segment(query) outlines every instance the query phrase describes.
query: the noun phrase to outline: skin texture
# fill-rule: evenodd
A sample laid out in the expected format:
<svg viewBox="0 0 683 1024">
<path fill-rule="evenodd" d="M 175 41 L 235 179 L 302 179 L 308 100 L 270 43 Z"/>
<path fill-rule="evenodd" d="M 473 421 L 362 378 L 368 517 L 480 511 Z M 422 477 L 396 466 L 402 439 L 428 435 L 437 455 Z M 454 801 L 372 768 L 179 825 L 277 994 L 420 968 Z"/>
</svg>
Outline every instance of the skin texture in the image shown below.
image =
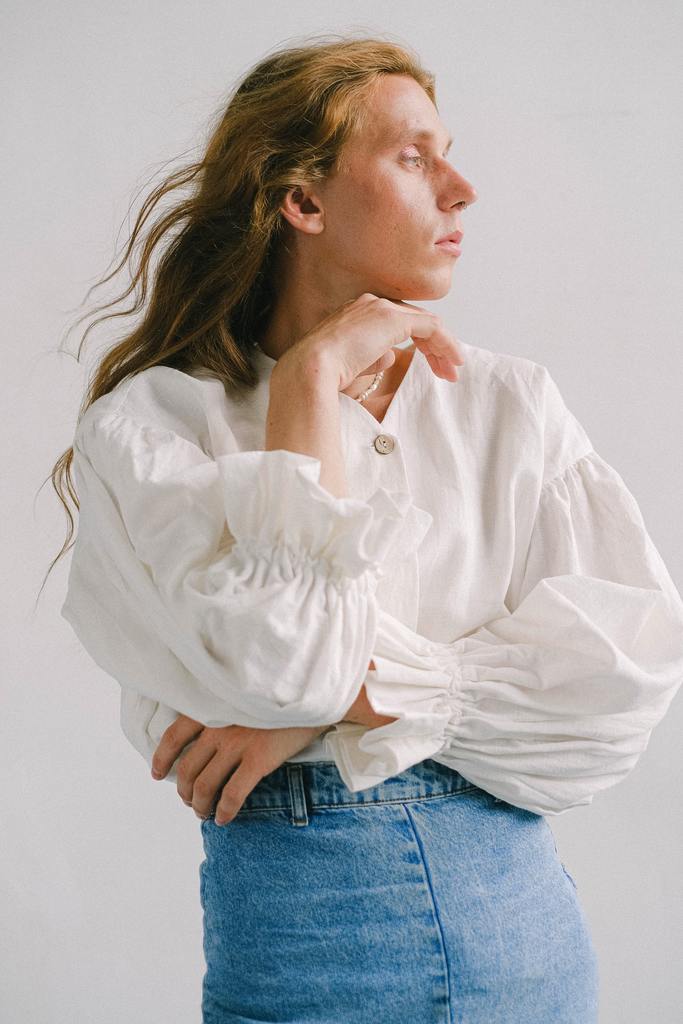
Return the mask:
<svg viewBox="0 0 683 1024">
<path fill-rule="evenodd" d="M 264 336 L 259 341 L 261 348 L 276 361 L 293 344 L 344 303 L 366 292 L 397 301 L 437 300 L 449 292 L 456 259 L 433 245 L 436 240 L 455 231 L 463 233 L 462 210 L 477 200 L 476 190 L 445 156 L 449 135 L 428 95 L 411 77 L 389 74 L 379 81 L 372 104 L 373 113 L 364 130 L 348 142 L 344 152 L 345 168 L 315 187 L 291 189 L 280 208 L 286 221 L 285 244 L 280 252 L 273 279 L 279 283 L 276 305 Z M 404 372 L 391 366 L 371 400 L 396 390 Z M 358 376 L 344 391 L 356 398 L 372 381 L 374 373 Z M 423 139 L 401 128 L 404 121 L 434 133 L 435 139 Z"/>
<path fill-rule="evenodd" d="M 462 210 L 477 200 L 475 189 L 446 156 L 449 134 L 427 94 L 411 77 L 387 74 L 379 79 L 367 125 L 344 148 L 344 166 L 328 179 L 312 186 L 302 183 L 288 192 L 280 209 L 285 222 L 285 237 L 273 275 L 279 286 L 273 313 L 259 344 L 265 353 L 277 360 L 300 339 L 343 304 L 366 293 L 397 301 L 437 300 L 449 292 L 457 259 L 434 244 L 437 239 L 457 231 L 462 233 Z M 181 714 L 164 734 L 152 759 L 153 777 L 162 779 L 182 752 L 177 765 L 179 797 L 202 818 L 215 809 L 217 824 L 230 822 L 259 781 L 327 729 L 330 722 L 316 727 L 258 730 L 237 726 L 210 728 Z M 395 360 L 386 368 L 383 382 L 363 406 L 380 419 L 409 366 L 410 356 L 394 348 Z M 377 715 L 369 704 L 364 685 L 344 719 L 375 727 L 394 720 Z M 343 391 L 354 398 L 374 380 L 375 369 L 357 375 Z M 432 137 L 419 137 L 415 126 L 432 133 Z"/>
</svg>

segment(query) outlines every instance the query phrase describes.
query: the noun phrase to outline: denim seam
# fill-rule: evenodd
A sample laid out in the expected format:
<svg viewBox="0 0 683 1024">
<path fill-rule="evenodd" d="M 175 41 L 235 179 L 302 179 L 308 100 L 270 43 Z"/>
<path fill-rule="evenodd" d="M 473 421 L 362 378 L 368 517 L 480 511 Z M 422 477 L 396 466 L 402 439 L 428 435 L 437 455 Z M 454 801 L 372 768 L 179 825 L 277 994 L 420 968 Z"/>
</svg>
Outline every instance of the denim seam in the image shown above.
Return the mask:
<svg viewBox="0 0 683 1024">
<path fill-rule="evenodd" d="M 574 878 L 569 871 L 563 862 L 560 862 L 563 871 L 567 878 L 568 878 L 574 889 L 578 891 L 578 887 L 576 882 Z"/>
<path fill-rule="evenodd" d="M 446 945 L 439 913 L 435 897 L 430 873 L 424 852 L 423 846 L 408 807 L 404 804 L 404 812 L 410 824 L 419 852 L 429 892 L 440 941 L 442 956 L 445 967 L 446 990 L 447 996 L 447 1008 L 449 1024 L 453 1024 L 454 1019 L 451 1001 L 450 968 L 446 951 Z"/>
<path fill-rule="evenodd" d="M 477 790 L 479 787 L 473 786 L 453 792 L 407 798 L 383 799 L 368 801 L 348 802 L 328 804 L 318 803 L 311 803 L 308 808 L 311 813 L 318 810 L 360 808 L 384 805 L 392 805 L 432 801 L 465 795 Z M 286 805 L 278 805 L 242 808 L 237 815 L 276 811 L 291 811 L 291 803 Z"/>
</svg>

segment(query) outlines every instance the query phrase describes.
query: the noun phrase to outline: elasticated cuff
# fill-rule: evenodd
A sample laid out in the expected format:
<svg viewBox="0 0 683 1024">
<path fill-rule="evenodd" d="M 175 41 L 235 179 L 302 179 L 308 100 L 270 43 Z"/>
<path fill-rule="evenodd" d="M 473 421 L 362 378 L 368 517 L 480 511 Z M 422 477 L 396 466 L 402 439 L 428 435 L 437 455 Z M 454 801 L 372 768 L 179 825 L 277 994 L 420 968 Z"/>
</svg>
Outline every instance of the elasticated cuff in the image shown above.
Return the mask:
<svg viewBox="0 0 683 1024">
<path fill-rule="evenodd" d="M 458 661 L 452 645 L 434 643 L 403 628 L 398 620 L 388 617 L 380 609 L 376 644 L 372 654 L 376 669 L 366 673 L 365 686 L 369 702 L 376 713 L 396 718 L 394 722 L 374 728 L 347 722 L 338 723 L 324 738 L 323 745 L 335 762 L 347 788 L 354 792 L 376 785 L 439 753 L 447 742 L 449 734 L 461 713 Z"/>
<path fill-rule="evenodd" d="M 402 558 L 418 548 L 433 520 L 431 514 L 414 506 L 409 492 L 379 487 L 367 501 L 349 497 L 337 498 L 319 484 L 321 465 L 320 459 L 283 449 L 270 451 L 249 451 L 220 456 L 216 459 L 223 482 L 223 498 L 227 522 L 234 539 L 250 550 L 270 551 L 278 546 L 327 562 L 338 574 L 356 578 L 369 569 L 383 575 L 382 564 L 399 553 Z"/>
</svg>

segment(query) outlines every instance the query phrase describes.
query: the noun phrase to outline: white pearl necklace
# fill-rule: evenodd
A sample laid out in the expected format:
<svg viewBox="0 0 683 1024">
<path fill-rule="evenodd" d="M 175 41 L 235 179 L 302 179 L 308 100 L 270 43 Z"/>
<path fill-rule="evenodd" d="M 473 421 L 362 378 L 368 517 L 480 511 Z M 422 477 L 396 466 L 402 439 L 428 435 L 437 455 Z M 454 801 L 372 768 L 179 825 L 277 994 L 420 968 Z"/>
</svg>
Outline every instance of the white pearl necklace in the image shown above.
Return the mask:
<svg viewBox="0 0 683 1024">
<path fill-rule="evenodd" d="M 384 370 L 377 372 L 372 383 L 361 395 L 356 398 L 356 401 L 362 402 L 378 387 L 382 380 L 385 372 Z"/>
</svg>

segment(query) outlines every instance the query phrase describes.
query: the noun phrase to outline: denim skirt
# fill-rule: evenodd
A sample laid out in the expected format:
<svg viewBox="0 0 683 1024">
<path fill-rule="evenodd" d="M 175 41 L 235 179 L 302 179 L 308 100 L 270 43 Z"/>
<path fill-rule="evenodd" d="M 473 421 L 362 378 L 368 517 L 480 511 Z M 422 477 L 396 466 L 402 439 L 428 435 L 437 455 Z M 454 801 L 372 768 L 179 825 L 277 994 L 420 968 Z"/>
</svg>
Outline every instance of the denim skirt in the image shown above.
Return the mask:
<svg viewBox="0 0 683 1024">
<path fill-rule="evenodd" d="M 277 1022 L 295 1024 L 598 1024 L 598 962 L 575 883 L 560 860 L 547 818 L 495 798 L 454 771 L 428 759 L 377 786 L 353 794 L 345 787 L 334 762 L 285 762 L 255 787 L 232 822 L 218 827 L 212 815 L 201 822 L 204 857 L 199 869 L 205 970 L 202 986 L 202 1024 Z"/>
</svg>

